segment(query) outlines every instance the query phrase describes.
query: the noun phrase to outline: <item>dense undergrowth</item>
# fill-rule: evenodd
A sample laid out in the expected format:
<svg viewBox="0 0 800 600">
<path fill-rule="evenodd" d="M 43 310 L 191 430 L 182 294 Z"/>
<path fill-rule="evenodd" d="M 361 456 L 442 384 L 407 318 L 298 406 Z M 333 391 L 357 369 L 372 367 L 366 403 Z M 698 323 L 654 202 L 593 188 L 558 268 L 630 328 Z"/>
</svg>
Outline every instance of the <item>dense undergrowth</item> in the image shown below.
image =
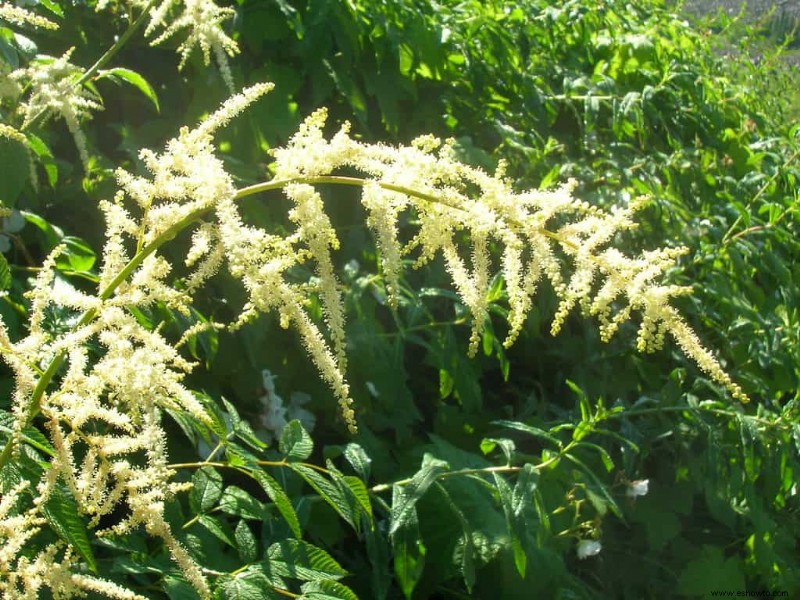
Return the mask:
<svg viewBox="0 0 800 600">
<path fill-rule="evenodd" d="M 271 80 L 276 89 L 216 135 L 218 154 L 239 188 L 262 182 L 274 165 L 269 150 L 285 146 L 308 114 L 327 105 L 331 135 L 347 119 L 356 138 L 406 144 L 424 133 L 453 139 L 453 156 L 492 173 L 502 158 L 515 189 L 554 188 L 574 178 L 574 196 L 608 210 L 645 196 L 637 229 L 617 232 L 612 243 L 627 252 L 666 245 L 690 249 L 667 274 L 669 283 L 692 288 L 676 305 L 752 401 L 741 405 L 671 344 L 649 355 L 636 353 L 637 325 L 628 323 L 606 344 L 591 320 L 569 315 L 557 337 L 549 331 L 560 297 L 543 284 L 514 345 L 506 349 L 508 294 L 499 275 L 486 287 L 487 324 L 470 359 L 470 310 L 450 288 L 447 270 L 437 261 L 389 281 L 398 301 L 390 303 L 380 257 L 357 194 L 336 184 L 319 189 L 341 246 L 332 255 L 347 320 L 344 348 L 359 432 L 350 436 L 327 384 L 317 376 L 294 332 L 283 329 L 280 316 L 262 316 L 235 332 L 208 327 L 188 336 L 181 352 L 199 365 L 184 380 L 210 416 L 206 424 L 176 409 L 164 418 L 170 464 L 194 489 L 165 499 L 165 518 L 191 559 L 203 567 L 215 598 L 700 598 L 715 590 L 773 589 L 800 594 L 799 413 L 800 333 L 798 198 L 800 131 L 785 67 L 772 60 L 732 60 L 719 52 L 719 37 L 734 25 L 724 19 L 695 28 L 656 0 L 487 1 L 237 0 L 223 28 L 241 51 L 230 59 L 230 77 L 237 88 Z M 87 148 L 82 158 L 65 123 L 38 119 L 24 125 L 27 147 L 5 132 L 0 138 L 0 198 L 13 212 L 3 220 L 4 289 L 0 312 L 14 342 L 30 332 L 31 300 L 24 295 L 47 254 L 60 243 L 67 249 L 55 262 L 56 280 L 94 294 L 105 227 L 99 204 L 115 196 L 115 167 L 142 174 L 141 148 L 161 148 L 180 128 L 210 114 L 230 93 L 224 71 L 204 64 L 202 52 L 191 54 L 177 76 L 181 33 L 153 48 L 139 30 L 81 89 L 104 110 L 79 123 Z M 70 63 L 91 66 L 142 12 L 142 3 L 47 3 L 33 9 L 61 25 L 57 31 L 31 30 L 0 12 L 0 106 L 4 124 L 23 127 L 15 110 L 31 91 L 12 88 L 10 73 L 75 46 Z M 56 539 L 71 549 L 78 571 L 98 574 L 149 598 L 193 598 L 197 593 L 169 557 L 170 547 L 141 532 L 99 539 L 64 485 L 28 553 Z M 128 311 L 139 326 L 176 340 L 201 323 L 232 321 L 249 298 L 231 275 L 220 274 L 201 289 L 188 313 L 161 301 Z M 20 479 L 38 477 L 51 451 L 47 424 L 34 419 L 22 438 L 20 468 L 3 468 L 2 495 L 9 498 Z M 247 221 L 280 235 L 293 230 L 289 202 L 274 191 L 240 204 Z M 310 287 L 309 313 L 318 324 L 331 316 L 315 285 L 320 272 L 298 263 L 290 274 Z M 12 439 L 11 396 L 16 383 L 7 369 L 0 378 L 3 441 Z M 54 337 L 76 326 L 76 312 L 51 306 L 44 323 Z M 187 234 L 163 248 L 170 262 L 183 256 L 190 242 Z M 396 225 L 405 237 L 424 220 L 411 212 Z"/>
</svg>

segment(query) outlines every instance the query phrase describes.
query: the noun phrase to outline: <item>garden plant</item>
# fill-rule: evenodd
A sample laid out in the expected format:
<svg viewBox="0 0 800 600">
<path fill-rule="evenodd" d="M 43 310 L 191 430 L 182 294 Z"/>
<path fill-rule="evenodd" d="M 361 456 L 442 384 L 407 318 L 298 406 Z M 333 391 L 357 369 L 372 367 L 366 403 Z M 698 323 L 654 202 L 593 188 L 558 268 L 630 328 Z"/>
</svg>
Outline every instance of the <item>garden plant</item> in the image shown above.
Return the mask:
<svg viewBox="0 0 800 600">
<path fill-rule="evenodd" d="M 0 288 L 0 598 L 319 598 L 695 598 L 723 589 L 800 594 L 800 428 L 797 391 L 800 351 L 797 255 L 798 127 L 789 123 L 791 74 L 771 55 L 757 65 L 719 60 L 711 31 L 686 22 L 657 0 L 595 2 L 371 0 L 116 0 L 0 3 Z"/>
</svg>

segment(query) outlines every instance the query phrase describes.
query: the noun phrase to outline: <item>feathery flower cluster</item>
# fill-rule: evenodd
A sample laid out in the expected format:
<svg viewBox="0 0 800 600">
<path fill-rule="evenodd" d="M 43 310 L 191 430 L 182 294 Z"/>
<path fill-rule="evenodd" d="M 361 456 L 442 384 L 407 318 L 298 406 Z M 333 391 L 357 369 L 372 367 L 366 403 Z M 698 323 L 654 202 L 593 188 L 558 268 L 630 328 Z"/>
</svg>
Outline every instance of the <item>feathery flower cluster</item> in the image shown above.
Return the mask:
<svg viewBox="0 0 800 600">
<path fill-rule="evenodd" d="M 511 345 L 520 332 L 540 281 L 547 278 L 561 300 L 550 329 L 557 335 L 569 313 L 577 307 L 583 314 L 599 318 L 602 339 L 609 341 L 622 323 L 631 319 L 633 311 L 641 314 L 637 348 L 644 352 L 660 349 L 667 334 L 671 335 L 689 358 L 739 400 L 747 401 L 745 393 L 736 385 L 669 302 L 671 298 L 689 293 L 689 288 L 658 283 L 658 279 L 672 266 L 685 249 L 659 249 L 630 258 L 609 245 L 616 233 L 636 227 L 633 216 L 644 202 L 637 199 L 621 210 L 605 211 L 574 198 L 572 182 L 552 191 L 534 190 L 516 193 L 504 175 L 502 164 L 495 176 L 457 162 L 452 147 L 426 135 L 407 148 L 362 144 L 349 137 L 347 124 L 328 141 L 323 134 L 326 115 L 322 110 L 310 116 L 285 148 L 275 150 L 275 180 L 311 183 L 345 166 L 365 173 L 370 180 L 363 187 L 362 201 L 368 212 L 368 223 L 375 231 L 390 294 L 396 293 L 402 255 L 418 250 L 417 265 L 427 262 L 440 252 L 455 288 L 473 317 L 470 352 L 476 353 L 488 315 L 487 296 L 492 275 L 489 243 L 502 247 L 500 266 L 508 297 L 510 329 L 504 344 Z M 413 208 L 419 222 L 419 231 L 403 248 L 398 238 L 397 219 L 400 212 Z M 467 254 L 461 246 L 466 233 L 471 245 Z M 337 242 L 326 232 L 326 243 L 333 248 Z M 321 231 L 326 231 L 322 215 L 317 217 Z M 341 325 L 329 316 L 329 327 L 336 328 Z M 333 278 L 321 286 L 335 289 Z M 292 198 L 296 185 L 286 187 Z M 308 248 L 316 260 L 319 251 Z"/>
<path fill-rule="evenodd" d="M 56 454 L 40 481 L 36 501 L 26 496 L 27 507 L 16 506 L 15 526 L 24 545 L 24 526 L 32 530 L 42 525 L 43 507 L 57 485 L 65 485 L 94 529 L 122 503 L 127 509 L 125 518 L 95 535 L 121 535 L 141 526 L 152 536 L 160 537 L 185 575 L 204 599 L 211 594 L 201 570 L 170 530 L 164 516 L 164 504 L 187 485 L 172 482 L 173 472 L 167 465 L 166 435 L 161 424 L 162 410 L 169 409 L 188 414 L 201 422 L 210 422 L 203 406 L 181 381 L 194 365 L 184 359 L 173 344 L 156 331 L 150 331 L 134 317 L 131 308 L 145 309 L 160 301 L 179 311 L 187 311 L 192 299 L 189 292 L 177 292 L 166 280 L 172 266 L 155 252 L 145 257 L 113 294 L 86 295 L 55 276 L 54 265 L 63 248 L 56 248 L 43 266 L 29 295 L 31 316 L 28 336 L 14 343 L 0 321 L 0 347 L 4 361 L 16 372 L 16 387 L 13 400 L 15 448 L 19 448 L 22 429 L 26 426 L 42 369 L 58 356 L 66 357 L 67 366 L 56 388 L 41 395 L 39 409 Z M 101 275 L 101 289 L 113 289 L 112 283 L 130 262 L 129 247 L 146 245 L 181 225 L 182 221 L 234 194 L 233 184 L 214 154 L 210 136 L 252 101 L 272 88 L 264 83 L 234 97 L 193 131 L 184 129 L 161 156 L 143 150 L 141 158 L 154 175 L 150 180 L 120 170 L 117 175 L 124 192 L 102 205 L 109 225 Z M 115 598 L 135 598 L 130 592 L 70 570 L 77 559 L 57 548 L 48 551 L 53 568 L 37 570 L 37 563 L 15 564 L 0 572 L 0 585 L 8 585 L 7 590 L 50 588 L 55 596 L 68 597 L 81 590 L 94 590 Z M 78 320 L 68 335 L 54 336 L 49 332 L 45 315 L 52 309 L 92 316 Z M 191 253 L 197 263 L 193 279 L 198 286 L 218 265 L 204 257 L 203 244 L 198 242 Z M 125 194 L 137 203 L 143 217 L 134 220 L 123 205 Z M 33 597 L 9 592 L 2 597 Z M 11 553 L 14 544 L 5 544 Z"/>
<path fill-rule="evenodd" d="M 8 2 L 0 2 L 0 19 L 17 26 L 30 25 L 50 30 L 58 29 L 58 25 L 54 22 L 48 19 L 23 8 L 14 5 Z"/>
<path fill-rule="evenodd" d="M 182 11 L 180 15 L 167 24 L 166 19 L 177 0 L 163 0 L 159 6 L 153 11 L 145 35 L 151 35 L 160 27 L 165 28 L 150 44 L 157 45 L 173 37 L 183 30 L 188 30 L 188 34 L 178 47 L 178 52 L 181 58 L 179 69 L 183 68 L 196 47 L 200 47 L 205 65 L 209 65 L 212 51 L 225 82 L 232 93 L 235 88 L 233 77 L 228 60 L 239 52 L 238 44 L 222 30 L 222 22 L 235 16 L 235 9 L 218 7 L 212 0 L 183 0 L 179 1 Z M 140 0 L 136 3 L 146 7 L 147 2 Z"/>
<path fill-rule="evenodd" d="M 53 115 L 63 118 L 74 139 L 84 166 L 88 166 L 88 153 L 86 139 L 79 125 L 79 119 L 90 115 L 92 111 L 102 110 L 101 99 L 84 86 L 76 86 L 75 83 L 83 73 L 82 69 L 68 62 L 75 48 L 70 48 L 65 54 L 58 58 L 39 56 L 26 68 L 16 70 L 9 75 L 10 80 L 22 82 L 29 87 L 28 99 L 19 108 L 23 115 L 23 129 L 31 122 L 41 116 L 46 119 Z"/>
<path fill-rule="evenodd" d="M 28 335 L 14 343 L 0 319 L 0 353 L 15 374 L 13 446 L 19 452 L 23 430 L 31 419 L 33 403 L 46 425 L 55 454 L 36 487 L 35 497 L 22 486 L 0 488 L 0 589 L 7 598 L 30 598 L 46 587 L 58 598 L 94 591 L 115 598 L 138 598 L 121 587 L 79 573 L 77 558 L 63 542 L 52 543 L 33 558 L 21 555 L 21 549 L 45 524 L 43 507 L 58 487 L 67 489 L 91 527 L 96 529 L 122 504 L 126 516 L 95 535 L 123 535 L 140 526 L 159 539 L 203 599 L 211 596 L 204 574 L 173 533 L 164 517 L 165 503 L 188 485 L 173 482 L 160 415 L 167 408 L 209 423 L 205 409 L 182 382 L 193 365 L 178 353 L 183 340 L 172 342 L 138 322 L 132 309 L 144 310 L 158 302 L 187 314 L 195 291 L 223 266 L 244 284 L 249 299 L 232 328 L 240 327 L 260 313 L 276 312 L 283 327 L 294 327 L 315 365 L 338 399 L 347 425 L 356 428 L 346 376 L 344 312 L 330 253 L 339 243 L 315 184 L 337 181 L 360 185 L 370 227 L 375 231 L 390 294 L 397 294 L 404 255 L 415 253 L 418 266 L 441 254 L 457 291 L 473 317 L 470 351 L 475 353 L 488 317 L 487 294 L 493 271 L 490 245 L 501 249 L 499 270 L 506 284 L 510 328 L 505 343 L 511 345 L 520 332 L 540 281 L 547 278 L 561 300 L 551 330 L 556 334 L 573 308 L 599 318 L 602 338 L 610 339 L 623 322 L 640 312 L 639 350 L 659 349 L 668 333 L 705 372 L 739 399 L 747 399 L 668 301 L 688 290 L 656 282 L 683 251 L 665 249 L 628 257 L 609 245 L 617 232 L 633 227 L 638 201 L 622 210 L 607 212 L 575 199 L 569 183 L 555 190 L 515 192 L 500 168 L 494 176 L 457 162 L 452 147 L 428 136 L 405 148 L 363 144 L 350 138 L 347 125 L 329 140 L 324 137 L 325 111 L 313 113 L 286 147 L 274 151 L 276 177 L 262 188 L 282 188 L 294 205 L 288 215 L 297 228 L 286 237 L 244 224 L 236 202 L 247 193 L 238 192 L 213 148 L 213 133 L 273 86 L 261 83 L 234 96 L 193 130 L 183 128 L 160 155 L 144 149 L 140 154 L 149 176 L 117 171 L 120 190 L 112 201 L 102 203 L 108 224 L 98 296 L 86 295 L 55 276 L 55 263 L 62 249 L 56 248 L 44 264 L 29 295 L 31 316 Z M 190 271 L 179 291 L 169 280 L 172 265 L 156 250 L 182 230 L 197 224 L 185 262 Z M 315 324 L 306 307 L 310 286 L 289 276 L 290 269 L 313 260 L 326 327 Z M 76 316 L 70 333 L 53 335 L 44 315 L 52 309 Z M 420 230 L 404 244 L 400 240 L 398 215 L 413 210 Z M 361 171 L 367 179 L 334 177 L 341 167 Z M 39 91 L 32 94 L 29 108 L 50 106 Z M 585 543 L 578 553 L 588 556 L 599 552 L 599 542 Z M 55 386 L 40 385 L 54 375 L 63 361 L 67 364 Z"/>
</svg>

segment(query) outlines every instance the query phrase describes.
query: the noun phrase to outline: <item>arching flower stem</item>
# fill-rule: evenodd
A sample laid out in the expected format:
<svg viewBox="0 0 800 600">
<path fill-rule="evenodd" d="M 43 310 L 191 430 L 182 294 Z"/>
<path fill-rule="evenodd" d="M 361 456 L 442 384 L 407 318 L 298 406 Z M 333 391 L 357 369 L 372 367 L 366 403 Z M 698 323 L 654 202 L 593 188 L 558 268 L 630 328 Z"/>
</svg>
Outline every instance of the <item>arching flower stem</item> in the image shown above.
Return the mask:
<svg viewBox="0 0 800 600">
<path fill-rule="evenodd" d="M 297 183 L 342 185 L 358 187 L 364 187 L 369 181 L 386 190 L 412 196 L 428 202 L 442 204 L 459 210 L 461 207 L 447 199 L 395 184 L 350 176 L 313 176 L 268 181 L 239 189 L 234 196 L 235 202 L 259 193 L 282 189 L 288 185 Z M 119 286 L 142 264 L 145 259 L 196 221 L 213 211 L 213 207 L 206 207 L 195 211 L 174 224 L 141 249 L 99 294 L 100 300 L 106 300 L 112 297 Z M 28 426 L 40 412 L 41 399 L 48 386 L 66 358 L 66 352 L 63 350 L 54 356 L 37 383 L 32 393 L 23 428 Z M 0 455 L 0 471 L 7 464 L 13 453 L 15 436 L 11 435 Z M 551 231 L 541 228 L 540 234 L 576 251 L 576 244 Z M 97 309 L 90 309 L 83 314 L 76 324 L 75 329 L 85 326 L 97 316 Z M 615 269 L 597 256 L 591 256 L 598 262 L 598 266 L 613 276 Z"/>
</svg>

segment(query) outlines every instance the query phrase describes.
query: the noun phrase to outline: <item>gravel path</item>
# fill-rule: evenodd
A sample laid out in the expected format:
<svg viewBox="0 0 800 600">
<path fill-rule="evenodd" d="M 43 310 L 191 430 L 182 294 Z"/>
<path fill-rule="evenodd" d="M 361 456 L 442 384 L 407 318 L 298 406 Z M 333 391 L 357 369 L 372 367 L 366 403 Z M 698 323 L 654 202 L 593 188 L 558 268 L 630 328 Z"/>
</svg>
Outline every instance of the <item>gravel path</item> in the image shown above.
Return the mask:
<svg viewBox="0 0 800 600">
<path fill-rule="evenodd" d="M 752 18 L 757 18 L 767 13 L 774 7 L 776 8 L 776 14 L 783 12 L 790 16 L 794 16 L 800 18 L 800 1 L 796 0 L 748 0 L 746 14 Z M 737 14 L 742 6 L 743 2 L 736 0 L 687 0 L 685 3 L 685 8 L 688 12 L 700 15 L 716 13 L 720 8 L 724 9 L 728 14 L 733 15 Z"/>
</svg>

